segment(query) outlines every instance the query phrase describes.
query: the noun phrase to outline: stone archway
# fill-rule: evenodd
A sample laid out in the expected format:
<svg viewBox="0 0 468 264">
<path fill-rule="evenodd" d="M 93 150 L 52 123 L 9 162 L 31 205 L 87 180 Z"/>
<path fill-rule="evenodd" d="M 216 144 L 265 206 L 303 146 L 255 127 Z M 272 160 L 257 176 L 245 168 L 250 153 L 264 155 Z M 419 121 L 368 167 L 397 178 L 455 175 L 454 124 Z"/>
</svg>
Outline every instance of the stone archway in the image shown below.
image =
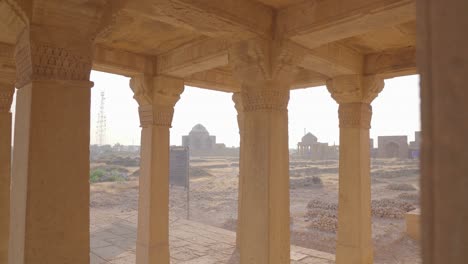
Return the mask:
<svg viewBox="0 0 468 264">
<path fill-rule="evenodd" d="M 386 158 L 395 158 L 399 157 L 399 151 L 400 147 L 397 143 L 393 142 L 390 142 L 386 144 L 384 148 L 384 151 Z"/>
</svg>

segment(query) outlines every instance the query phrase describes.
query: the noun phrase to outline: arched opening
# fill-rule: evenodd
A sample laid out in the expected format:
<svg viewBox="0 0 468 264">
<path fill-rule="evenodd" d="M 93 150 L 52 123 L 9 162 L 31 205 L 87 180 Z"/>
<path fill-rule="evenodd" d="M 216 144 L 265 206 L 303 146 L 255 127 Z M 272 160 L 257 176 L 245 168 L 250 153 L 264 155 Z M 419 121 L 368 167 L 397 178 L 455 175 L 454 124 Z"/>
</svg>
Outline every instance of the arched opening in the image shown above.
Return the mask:
<svg viewBox="0 0 468 264">
<path fill-rule="evenodd" d="M 384 147 L 383 146 L 386 157 L 391 158 L 398 158 L 399 156 L 399 152 L 400 152 L 399 148 L 400 148 L 398 144 L 394 142 L 389 142 Z"/>
</svg>

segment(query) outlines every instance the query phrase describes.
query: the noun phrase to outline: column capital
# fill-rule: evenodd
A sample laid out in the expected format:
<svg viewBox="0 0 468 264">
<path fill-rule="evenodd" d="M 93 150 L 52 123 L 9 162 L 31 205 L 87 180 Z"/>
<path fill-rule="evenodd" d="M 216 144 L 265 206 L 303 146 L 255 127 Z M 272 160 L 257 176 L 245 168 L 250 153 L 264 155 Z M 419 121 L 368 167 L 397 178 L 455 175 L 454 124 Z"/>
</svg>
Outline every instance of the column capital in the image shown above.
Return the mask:
<svg viewBox="0 0 468 264">
<path fill-rule="evenodd" d="M 378 95 L 382 90 L 384 86 L 384 80 L 376 75 L 362 76 L 364 75 L 346 75 L 344 76 L 339 76 L 328 80 L 326 83 L 327 88 L 331 94 L 332 98 L 339 104 L 348 103 L 357 103 L 361 102 L 370 104 Z"/>
<path fill-rule="evenodd" d="M 9 88 L 6 88 L 0 87 L 0 113 L 9 113 L 10 111 L 11 106 L 13 98 L 14 92 L 14 88 L 12 84 Z"/>
<path fill-rule="evenodd" d="M 297 71 L 297 66 L 304 56 L 303 49 L 299 49 L 292 42 L 285 40 L 273 40 L 254 39 L 240 42 L 232 46 L 229 51 L 229 61 L 233 69 L 233 73 L 241 87 L 241 95 L 244 112 L 264 110 L 272 111 L 286 111 L 289 98 L 289 90 Z"/>
<path fill-rule="evenodd" d="M 59 30 L 48 39 L 43 36 L 45 32 L 49 32 L 45 27 L 33 27 L 31 28 L 26 30 L 20 35 L 16 45 L 15 55 L 17 74 L 16 87 L 21 88 L 32 81 L 39 80 L 53 80 L 84 81 L 89 82 L 89 78 L 92 66 L 93 54 L 92 52 L 93 48 L 91 39 L 83 39 L 75 40 L 70 33 L 61 35 Z"/>
<path fill-rule="evenodd" d="M 369 103 L 343 103 L 339 105 L 339 124 L 340 128 L 356 128 L 369 129 L 371 128 L 372 108 Z"/>
<path fill-rule="evenodd" d="M 249 90 L 241 92 L 244 112 L 263 111 L 287 111 L 287 108 L 289 100 L 289 89 L 257 89 L 253 90 Z"/>
<path fill-rule="evenodd" d="M 130 86 L 134 93 L 134 99 L 138 102 L 141 126 L 145 127 L 153 125 L 171 127 L 174 111 L 174 107 L 180 98 L 180 94 L 184 91 L 184 81 L 180 79 L 164 76 L 156 76 L 140 75 L 131 78 L 130 82 Z"/>
</svg>

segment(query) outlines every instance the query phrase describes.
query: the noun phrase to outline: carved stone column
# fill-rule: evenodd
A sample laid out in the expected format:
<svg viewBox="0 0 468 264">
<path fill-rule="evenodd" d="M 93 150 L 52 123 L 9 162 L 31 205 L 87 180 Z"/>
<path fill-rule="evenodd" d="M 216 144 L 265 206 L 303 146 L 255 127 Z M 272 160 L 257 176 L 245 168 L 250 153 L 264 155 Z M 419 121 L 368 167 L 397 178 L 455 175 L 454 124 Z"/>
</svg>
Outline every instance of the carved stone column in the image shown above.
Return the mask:
<svg viewBox="0 0 468 264">
<path fill-rule="evenodd" d="M 239 158 L 239 171 L 238 194 L 238 216 L 237 220 L 236 239 L 236 248 L 240 250 L 241 234 L 241 220 L 240 222 L 242 212 L 241 208 L 242 204 L 242 191 L 244 182 L 243 177 L 244 173 L 242 167 L 243 162 L 242 160 L 244 155 L 242 154 L 243 148 L 244 128 L 243 121 L 244 123 L 244 108 L 242 102 L 242 97 L 241 93 L 234 93 L 232 97 L 234 102 L 237 113 L 237 118 L 239 130 L 240 139 Z"/>
<path fill-rule="evenodd" d="M 89 233 L 89 154 L 90 132 L 90 95 L 93 84 L 89 79 L 92 63 L 92 40 L 81 35 L 52 28 L 46 28 L 32 25 L 29 29 L 23 32 L 16 45 L 17 93 L 13 162 L 12 171 L 10 263 L 19 263 L 78 264 L 89 263 L 90 240 Z"/>
<path fill-rule="evenodd" d="M 169 243 L 169 173 L 170 131 L 175 105 L 184 89 L 184 84 L 183 80 L 163 76 L 155 77 L 139 76 L 131 79 L 130 85 L 135 94 L 135 98 L 139 104 L 139 110 L 141 126 L 141 158 L 140 167 L 139 190 L 138 229 L 137 237 L 136 264 L 170 264 Z"/>
<path fill-rule="evenodd" d="M 467 263 L 468 257 L 468 138 L 468 48 L 468 17 L 465 12 L 468 8 L 468 2 L 464 0 L 445 1 L 429 0 L 417 0 L 417 64 L 421 82 L 421 120 L 422 134 L 421 157 L 421 229 L 422 263 L 427 264 L 460 264 Z"/>
<path fill-rule="evenodd" d="M 338 228 L 336 258 L 336 264 L 373 264 L 372 234 L 370 162 L 370 141 L 369 132 L 372 113 L 371 102 L 383 88 L 384 84 L 383 80 L 373 76 L 364 77 L 359 75 L 351 75 L 349 76 L 341 76 L 327 81 L 327 87 L 333 97 L 339 105 L 340 146 L 339 163 L 339 193 L 338 216 Z"/>
<path fill-rule="evenodd" d="M 10 109 L 14 92 L 14 87 L 13 83 L 4 83 L 0 82 L 0 264 L 8 264 L 9 233 L 10 213 L 10 192 L 11 170 L 11 146 L 12 116 Z"/>
<path fill-rule="evenodd" d="M 276 43 L 259 40 L 253 40 L 240 43 L 232 48 L 229 55 L 230 62 L 233 67 L 234 74 L 241 86 L 241 98 L 244 112 L 242 125 L 241 176 L 242 182 L 240 188 L 241 203 L 239 217 L 241 234 L 240 239 L 240 263 L 273 264 L 290 263 L 289 197 L 289 159 L 288 136 L 288 116 L 287 107 L 289 99 L 289 91 L 295 71 L 294 62 L 301 57 L 292 51 L 286 43 Z"/>
</svg>

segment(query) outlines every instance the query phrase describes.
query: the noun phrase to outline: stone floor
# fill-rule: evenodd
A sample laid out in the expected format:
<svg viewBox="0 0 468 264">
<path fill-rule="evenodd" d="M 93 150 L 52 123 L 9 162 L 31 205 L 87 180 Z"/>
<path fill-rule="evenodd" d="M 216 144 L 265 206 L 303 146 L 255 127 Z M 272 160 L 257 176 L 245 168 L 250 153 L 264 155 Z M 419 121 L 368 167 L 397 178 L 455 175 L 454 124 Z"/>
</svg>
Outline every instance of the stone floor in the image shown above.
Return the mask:
<svg viewBox="0 0 468 264">
<path fill-rule="evenodd" d="M 233 264 L 238 262 L 238 253 L 234 251 L 235 241 L 235 233 L 230 231 L 183 219 L 171 218 L 170 235 L 171 259 L 171 264 L 203 264 L 226 263 Z M 111 263 L 114 264 L 131 264 L 135 263 L 135 254 L 136 226 L 137 220 L 135 214 L 128 214 L 117 212 L 118 217 L 113 217 L 111 222 L 108 217 L 93 217 L 91 229 L 91 264 Z M 323 264 L 334 263 L 334 256 L 330 254 L 300 247 L 291 246 L 291 264 L 306 263 L 310 263 Z"/>
</svg>

